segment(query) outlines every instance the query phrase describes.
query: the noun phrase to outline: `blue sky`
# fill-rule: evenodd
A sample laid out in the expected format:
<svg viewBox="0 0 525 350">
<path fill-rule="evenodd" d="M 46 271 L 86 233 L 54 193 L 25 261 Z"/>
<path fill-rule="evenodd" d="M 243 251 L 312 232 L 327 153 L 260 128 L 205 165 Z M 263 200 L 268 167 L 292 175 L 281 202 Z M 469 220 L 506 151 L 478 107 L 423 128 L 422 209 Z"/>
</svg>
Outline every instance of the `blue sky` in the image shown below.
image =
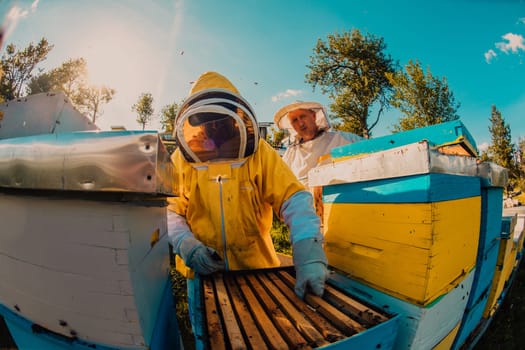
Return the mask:
<svg viewBox="0 0 525 350">
<path fill-rule="evenodd" d="M 204 71 L 215 70 L 227 76 L 254 107 L 259 121 L 271 121 L 275 111 L 284 105 L 299 100 L 315 100 L 328 105 L 329 99 L 303 81 L 317 39 L 325 39 L 328 34 L 356 29 L 384 39 L 387 47 L 385 52 L 404 66 L 409 59 L 417 60 L 436 77 L 445 78 L 457 101 L 461 104 L 458 113 L 480 147 L 490 142 L 489 121 L 492 105 L 496 105 L 511 128 L 514 142 L 525 134 L 525 0 L 468 0 L 414 1 L 342 0 L 338 1 L 260 0 L 190 0 L 174 1 L 114 0 L 60 0 L 16 1 L 0 0 L 0 9 L 7 20 L 7 43 L 13 43 L 21 48 L 45 36 L 55 47 L 41 68 L 53 68 L 70 58 L 86 57 L 92 84 L 104 84 L 116 89 L 117 93 L 97 123 L 104 130 L 113 125 L 123 125 L 130 129 L 140 128 L 130 107 L 142 92 L 152 92 L 156 112 L 169 103 L 178 102 L 187 95 L 193 81 Z M 387 134 L 400 115 L 399 111 L 389 110 L 372 132 L 375 137 Z M 149 129 L 158 129 L 158 121 L 154 119 Z"/>
</svg>

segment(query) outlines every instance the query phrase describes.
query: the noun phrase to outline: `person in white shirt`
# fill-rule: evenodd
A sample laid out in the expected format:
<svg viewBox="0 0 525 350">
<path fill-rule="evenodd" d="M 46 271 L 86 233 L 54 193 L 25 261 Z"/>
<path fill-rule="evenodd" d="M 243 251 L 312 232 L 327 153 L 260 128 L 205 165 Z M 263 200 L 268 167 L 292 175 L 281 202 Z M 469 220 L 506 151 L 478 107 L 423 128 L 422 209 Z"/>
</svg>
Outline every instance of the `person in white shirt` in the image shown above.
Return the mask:
<svg viewBox="0 0 525 350">
<path fill-rule="evenodd" d="M 360 136 L 347 132 L 343 132 L 331 131 L 325 108 L 320 103 L 314 102 L 295 102 L 280 109 L 274 116 L 274 121 L 280 129 L 286 129 L 289 134 L 289 140 L 290 144 L 283 155 L 283 159 L 288 165 L 299 180 L 308 188 L 308 171 L 317 165 L 321 157 L 329 154 L 332 148 L 362 140 Z"/>
</svg>

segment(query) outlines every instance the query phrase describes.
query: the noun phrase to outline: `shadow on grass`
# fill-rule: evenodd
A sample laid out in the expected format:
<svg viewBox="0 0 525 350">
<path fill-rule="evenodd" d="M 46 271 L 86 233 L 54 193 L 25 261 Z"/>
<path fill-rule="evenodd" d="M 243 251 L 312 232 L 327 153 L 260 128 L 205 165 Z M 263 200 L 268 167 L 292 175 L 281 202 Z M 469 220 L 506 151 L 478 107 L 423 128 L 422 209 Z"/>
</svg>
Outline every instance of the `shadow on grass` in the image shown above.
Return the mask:
<svg viewBox="0 0 525 350">
<path fill-rule="evenodd" d="M 518 350 L 525 349 L 525 269 L 522 262 L 517 271 L 512 284 L 500 307 L 497 311 L 489 327 L 473 350 Z"/>
</svg>

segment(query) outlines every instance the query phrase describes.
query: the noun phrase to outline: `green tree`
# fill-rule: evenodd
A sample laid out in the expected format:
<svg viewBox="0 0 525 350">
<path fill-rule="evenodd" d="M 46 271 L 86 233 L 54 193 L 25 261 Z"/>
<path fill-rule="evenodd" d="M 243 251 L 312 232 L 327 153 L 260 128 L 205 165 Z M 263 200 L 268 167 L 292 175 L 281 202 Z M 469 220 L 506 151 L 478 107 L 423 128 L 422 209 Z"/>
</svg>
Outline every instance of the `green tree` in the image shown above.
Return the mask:
<svg viewBox="0 0 525 350">
<path fill-rule="evenodd" d="M 525 162 L 524 164 L 525 158 L 525 138 L 520 137 L 518 141 L 517 148 L 515 155 L 515 160 L 517 171 L 517 176 L 518 178 L 516 182 L 519 189 L 523 192 L 525 192 Z"/>
<path fill-rule="evenodd" d="M 369 34 L 363 35 L 357 28 L 352 31 L 327 35 L 326 41 L 319 39 L 314 49 L 314 53 L 310 58 L 309 71 L 306 75 L 306 82 L 311 84 L 314 88 L 320 86 L 322 93 L 328 93 L 329 97 L 334 101 L 330 106 L 331 111 L 336 114 L 331 118 L 341 122 L 334 123 L 334 127 L 338 129 L 353 132 L 366 138 L 370 137 L 372 128 L 377 124 L 384 109 L 388 107 L 388 100 L 391 89 L 391 85 L 385 74 L 394 72 L 397 65 L 390 56 L 385 54 L 386 46 L 383 39 Z M 376 119 L 372 122 L 367 121 L 374 104 L 378 104 Z"/>
<path fill-rule="evenodd" d="M 40 93 L 45 92 L 49 92 L 55 90 L 56 86 L 55 77 L 49 72 L 40 72 L 40 74 L 33 76 L 27 85 L 26 90 L 28 95 Z"/>
<path fill-rule="evenodd" d="M 73 102 L 78 109 L 90 118 L 93 124 L 95 124 L 97 119 L 103 114 L 103 110 L 102 105 L 110 102 L 115 94 L 117 90 L 104 86 L 88 86 L 86 87 L 81 87 L 78 92 L 75 96 Z"/>
<path fill-rule="evenodd" d="M 25 89 L 29 81 L 33 78 L 33 74 L 39 63 L 45 60 L 47 56 L 54 46 L 49 44 L 44 37 L 36 45 L 31 42 L 24 50 L 18 50 L 14 44 L 7 45 L 1 59 L 0 67 L 3 72 L 0 82 L 0 100 L 6 101 L 22 97 L 25 92 Z"/>
<path fill-rule="evenodd" d="M 68 59 L 59 66 L 47 72 L 43 72 L 37 76 L 33 77 L 27 87 L 28 94 L 33 94 L 52 91 L 60 91 L 64 92 L 78 110 L 90 118 L 94 124 L 103 113 L 102 105 L 110 102 L 116 92 L 115 90 L 106 86 L 97 86 L 88 84 L 88 72 L 87 63 L 84 58 Z"/>
<path fill-rule="evenodd" d="M 136 120 L 139 125 L 142 125 L 142 130 L 145 130 L 145 125 L 151 121 L 154 112 L 153 103 L 153 97 L 151 93 L 142 93 L 139 97 L 138 102 L 131 107 L 132 111 L 137 113 L 137 117 Z"/>
<path fill-rule="evenodd" d="M 489 152 L 488 154 L 488 149 L 482 151 L 480 156 L 479 157 L 480 161 L 485 162 L 490 162 L 493 160 L 490 157 Z"/>
<path fill-rule="evenodd" d="M 27 94 L 34 94 L 52 91 L 63 91 L 69 99 L 74 100 L 75 96 L 79 94 L 79 91 L 87 86 L 87 77 L 88 73 L 86 60 L 82 57 L 77 59 L 70 59 L 64 62 L 59 66 L 47 72 L 42 72 L 38 75 L 33 77 L 29 82 L 27 86 Z"/>
<path fill-rule="evenodd" d="M 53 77 L 54 89 L 62 91 L 72 100 L 78 102 L 78 96 L 80 92 L 87 84 L 87 78 L 88 74 L 87 63 L 84 58 L 80 58 L 76 59 L 70 59 L 64 62 L 58 67 L 52 70 L 50 74 Z"/>
<path fill-rule="evenodd" d="M 429 68 L 424 72 L 419 62 L 410 60 L 405 67 L 406 73 L 400 70 L 395 73 L 387 73 L 387 77 L 392 85 L 393 91 L 390 102 L 392 106 L 398 108 L 405 116 L 400 118 L 398 123 L 393 126 L 393 132 L 404 131 L 459 119 L 457 112 L 459 105 L 455 100 L 453 94 L 449 89 L 446 78 L 441 79 L 432 75 Z"/>
<path fill-rule="evenodd" d="M 166 105 L 161 109 L 160 121 L 162 128 L 165 132 L 172 133 L 174 129 L 174 125 L 176 116 L 180 107 L 183 103 L 183 101 L 179 102 L 181 103 L 174 103 Z"/>
<path fill-rule="evenodd" d="M 183 100 L 179 103 L 174 103 L 166 105 L 161 109 L 160 118 L 161 127 L 164 132 L 161 137 L 166 148 L 171 155 L 177 147 L 177 144 L 173 136 L 174 126 L 175 120 L 180 107 L 183 103 Z"/>
<path fill-rule="evenodd" d="M 491 134 L 491 138 L 492 142 L 488 149 L 490 159 L 495 163 L 509 170 L 509 178 L 511 179 L 516 178 L 516 169 L 514 159 L 514 145 L 511 141 L 511 130 L 509 125 L 505 121 L 501 114 L 493 104 L 490 120 L 489 130 Z"/>
<path fill-rule="evenodd" d="M 288 135 L 288 132 L 284 129 L 277 129 L 273 127 L 269 130 L 272 132 L 268 133 L 267 140 L 273 147 L 279 147 L 283 141 Z"/>
<path fill-rule="evenodd" d="M 518 141 L 518 143 L 517 150 L 518 150 L 516 158 L 517 163 L 519 164 L 522 170 L 521 169 L 522 174 L 524 172 L 523 169 L 525 166 L 525 162 L 524 164 L 525 158 L 525 137 L 520 137 Z"/>
</svg>

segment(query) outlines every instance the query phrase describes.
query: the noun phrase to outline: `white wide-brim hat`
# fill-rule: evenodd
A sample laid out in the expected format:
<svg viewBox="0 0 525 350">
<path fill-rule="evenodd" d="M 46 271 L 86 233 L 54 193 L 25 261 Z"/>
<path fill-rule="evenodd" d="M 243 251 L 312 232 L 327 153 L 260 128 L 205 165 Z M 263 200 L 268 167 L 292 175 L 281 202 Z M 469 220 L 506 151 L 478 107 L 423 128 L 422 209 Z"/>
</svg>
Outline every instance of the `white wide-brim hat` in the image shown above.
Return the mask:
<svg viewBox="0 0 525 350">
<path fill-rule="evenodd" d="M 326 113 L 324 106 L 317 102 L 296 102 L 291 104 L 290 104 L 283 107 L 276 112 L 274 116 L 274 121 L 277 126 L 281 129 L 287 129 L 291 136 L 295 136 L 296 133 L 292 126 L 288 117 L 288 113 L 295 110 L 299 109 L 303 109 L 310 110 L 314 111 L 316 115 L 316 124 L 319 129 L 329 130 L 330 126 Z"/>
</svg>

